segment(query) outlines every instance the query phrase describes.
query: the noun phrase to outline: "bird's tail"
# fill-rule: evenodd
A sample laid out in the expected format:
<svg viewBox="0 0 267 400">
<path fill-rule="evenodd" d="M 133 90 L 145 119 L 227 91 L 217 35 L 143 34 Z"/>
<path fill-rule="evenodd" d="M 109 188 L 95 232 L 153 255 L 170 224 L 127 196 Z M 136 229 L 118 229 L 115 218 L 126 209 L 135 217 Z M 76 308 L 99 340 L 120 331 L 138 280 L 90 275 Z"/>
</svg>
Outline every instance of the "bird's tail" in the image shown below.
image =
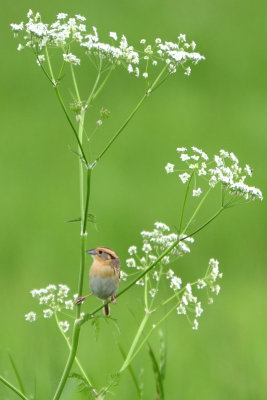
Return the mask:
<svg viewBox="0 0 267 400">
<path fill-rule="evenodd" d="M 105 316 L 106 316 L 110 315 L 110 311 L 109 304 L 108 304 L 104 306 L 103 311 Z"/>
</svg>

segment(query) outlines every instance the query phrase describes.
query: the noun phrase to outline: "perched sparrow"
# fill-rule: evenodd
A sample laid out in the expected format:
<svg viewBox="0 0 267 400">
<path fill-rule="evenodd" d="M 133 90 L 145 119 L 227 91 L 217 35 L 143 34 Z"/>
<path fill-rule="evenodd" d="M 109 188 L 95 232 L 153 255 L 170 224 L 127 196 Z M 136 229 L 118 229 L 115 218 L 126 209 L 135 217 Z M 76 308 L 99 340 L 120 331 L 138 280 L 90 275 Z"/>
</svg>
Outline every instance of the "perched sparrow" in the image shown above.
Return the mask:
<svg viewBox="0 0 267 400">
<path fill-rule="evenodd" d="M 115 252 L 111 249 L 106 247 L 97 247 L 94 249 L 85 251 L 89 254 L 91 254 L 94 260 L 89 273 L 90 281 L 89 285 L 92 293 L 86 296 L 80 297 L 77 299 L 76 304 L 80 304 L 88 297 L 93 294 L 104 301 L 111 300 L 115 305 L 116 301 L 116 293 L 118 289 L 120 277 L 120 261 L 118 257 Z M 104 314 L 109 316 L 109 305 L 104 306 Z"/>
</svg>

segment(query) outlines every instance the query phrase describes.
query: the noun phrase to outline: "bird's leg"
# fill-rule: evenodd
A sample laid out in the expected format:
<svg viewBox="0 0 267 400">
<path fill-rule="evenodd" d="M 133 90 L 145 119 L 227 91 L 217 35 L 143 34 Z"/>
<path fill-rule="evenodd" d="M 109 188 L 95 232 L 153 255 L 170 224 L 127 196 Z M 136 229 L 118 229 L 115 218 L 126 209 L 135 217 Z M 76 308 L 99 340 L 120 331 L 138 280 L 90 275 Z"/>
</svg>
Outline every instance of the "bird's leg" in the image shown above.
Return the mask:
<svg viewBox="0 0 267 400">
<path fill-rule="evenodd" d="M 114 304 L 116 304 L 116 294 L 114 294 L 110 297 L 110 301 Z"/>
<path fill-rule="evenodd" d="M 77 305 L 79 305 L 84 302 L 85 299 L 93 295 L 93 293 L 91 293 L 85 296 L 79 297 L 78 297 L 75 303 Z"/>
</svg>

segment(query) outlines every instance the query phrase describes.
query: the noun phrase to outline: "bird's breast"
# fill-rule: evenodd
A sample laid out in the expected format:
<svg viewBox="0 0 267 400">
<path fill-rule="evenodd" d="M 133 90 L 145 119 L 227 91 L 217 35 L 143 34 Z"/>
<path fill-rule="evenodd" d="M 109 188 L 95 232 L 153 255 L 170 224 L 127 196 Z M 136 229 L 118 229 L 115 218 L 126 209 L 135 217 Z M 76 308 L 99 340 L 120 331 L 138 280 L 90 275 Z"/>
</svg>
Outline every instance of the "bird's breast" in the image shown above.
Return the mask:
<svg viewBox="0 0 267 400">
<path fill-rule="evenodd" d="M 111 266 L 107 265 L 101 265 L 95 263 L 91 266 L 89 277 L 90 275 L 90 288 L 94 295 L 104 300 L 108 299 L 112 295 L 116 293 L 118 288 L 119 282 L 119 278 L 116 272 Z"/>
</svg>

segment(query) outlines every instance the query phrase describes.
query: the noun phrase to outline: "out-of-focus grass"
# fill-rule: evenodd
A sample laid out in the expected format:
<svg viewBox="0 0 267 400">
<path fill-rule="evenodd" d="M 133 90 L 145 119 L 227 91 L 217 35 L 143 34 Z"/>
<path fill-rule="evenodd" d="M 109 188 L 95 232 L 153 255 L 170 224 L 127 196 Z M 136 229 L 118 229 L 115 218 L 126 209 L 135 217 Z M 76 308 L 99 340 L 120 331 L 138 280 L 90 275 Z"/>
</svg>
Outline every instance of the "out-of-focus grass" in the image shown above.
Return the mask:
<svg viewBox="0 0 267 400">
<path fill-rule="evenodd" d="M 58 11 L 74 12 L 86 15 L 90 24 L 97 25 L 102 33 L 113 29 L 125 34 L 133 41 L 143 37 L 173 39 L 182 31 L 199 45 L 198 50 L 208 58 L 197 67 L 189 79 L 180 73 L 164 85 L 147 103 L 94 172 L 91 208 L 98 220 L 98 231 L 90 229 L 87 247 L 102 244 L 115 248 L 124 261 L 129 244 L 138 243 L 139 231 L 151 228 L 155 219 L 176 225 L 182 190 L 173 177 L 166 176 L 163 168 L 166 163 L 175 161 L 175 147 L 195 145 L 211 153 L 223 148 L 233 151 L 254 168 L 255 184 L 263 189 L 266 184 L 266 90 L 264 40 L 266 33 L 264 22 L 266 3 L 262 1 L 250 2 L 201 2 L 191 1 L 181 4 L 170 1 L 138 1 L 133 3 L 80 1 L 78 7 L 69 1 L 35 4 L 24 1 L 3 5 L 0 24 L 5 48 L 5 56 L 2 62 L 0 159 L 1 165 L 1 267 L 0 294 L 1 298 L 0 371 L 15 383 L 7 352 L 11 353 L 22 376 L 26 390 L 33 391 L 36 377 L 38 400 L 47 400 L 55 388 L 67 356 L 67 348 L 52 322 L 40 320 L 32 325 L 24 322 L 24 314 L 34 308 L 28 290 L 51 283 L 65 283 L 76 289 L 79 261 L 79 226 L 63 224 L 65 220 L 77 216 L 78 204 L 78 173 L 77 160 L 67 149 L 67 144 L 73 144 L 73 138 L 50 88 L 28 52 L 16 53 L 16 44 L 8 30 L 8 23 L 21 21 L 29 7 L 37 7 L 46 18 L 53 18 Z M 224 274 L 221 293 L 214 305 L 204 311 L 198 332 L 192 332 L 186 321 L 174 315 L 164 326 L 168 348 L 166 386 L 166 399 L 266 399 L 266 320 L 264 312 L 266 308 L 266 241 L 265 236 L 266 216 L 264 203 L 257 203 L 230 210 L 197 238 L 192 254 L 176 265 L 177 273 L 189 277 L 205 270 L 209 257 L 219 258 Z M 120 341 L 126 350 L 137 326 L 130 310 L 138 317 L 142 307 L 138 287 L 119 299 L 112 312 L 122 326 L 120 338 L 114 327 L 103 324 L 97 342 L 89 325 L 82 333 L 79 356 L 97 386 L 107 382 L 109 374 L 118 369 L 122 361 L 116 342 Z M 110 129 L 99 133 L 98 147 L 119 124 L 118 115 L 123 121 L 141 92 L 141 83 L 121 71 L 108 86 L 105 99 L 99 97 L 94 112 L 102 106 L 112 109 L 113 116 L 108 125 Z M 137 375 L 144 366 L 145 398 L 153 398 L 154 382 L 149 358 L 145 350 L 132 365 Z M 116 399 L 136 399 L 136 391 L 127 371 L 116 391 Z M 0 397 L 6 399 L 14 398 L 0 385 Z M 84 309 L 88 310 L 98 300 L 90 299 Z M 150 344 L 156 348 L 158 341 L 156 333 Z"/>
</svg>

